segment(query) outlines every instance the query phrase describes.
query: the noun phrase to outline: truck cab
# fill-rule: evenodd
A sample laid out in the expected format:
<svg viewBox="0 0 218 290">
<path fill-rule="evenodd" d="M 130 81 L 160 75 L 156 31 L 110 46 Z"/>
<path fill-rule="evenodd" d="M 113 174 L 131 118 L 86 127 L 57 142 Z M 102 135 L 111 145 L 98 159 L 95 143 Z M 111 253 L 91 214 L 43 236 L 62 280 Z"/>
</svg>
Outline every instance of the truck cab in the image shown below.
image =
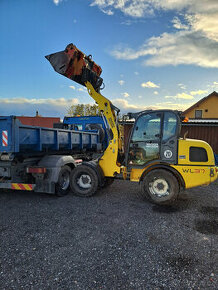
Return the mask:
<svg viewBox="0 0 218 290">
<path fill-rule="evenodd" d="M 56 128 L 61 128 L 69 130 L 84 131 L 98 132 L 99 134 L 99 138 L 102 145 L 102 150 L 106 149 L 109 143 L 109 137 L 108 137 L 110 133 L 108 129 L 108 125 L 107 121 L 103 116 L 99 116 L 95 115 L 96 116 L 65 116 L 63 120 L 63 123 L 57 123 L 53 126 Z"/>
</svg>

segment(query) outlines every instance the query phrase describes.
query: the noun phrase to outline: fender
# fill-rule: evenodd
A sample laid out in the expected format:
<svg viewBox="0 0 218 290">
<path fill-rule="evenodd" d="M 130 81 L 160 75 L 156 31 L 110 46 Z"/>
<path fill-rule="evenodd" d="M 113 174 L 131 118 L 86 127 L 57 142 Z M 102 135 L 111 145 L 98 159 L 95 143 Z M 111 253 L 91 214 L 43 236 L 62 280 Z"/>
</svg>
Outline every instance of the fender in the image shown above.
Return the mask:
<svg viewBox="0 0 218 290">
<path fill-rule="evenodd" d="M 69 165 L 74 168 L 75 167 L 77 166 L 75 161 L 73 157 L 69 155 L 49 155 L 45 156 L 39 161 L 38 166 L 44 167 L 50 170 L 48 178 L 50 182 L 54 182 L 55 184 L 58 180 L 58 178 L 61 168 L 65 165 Z"/>
<path fill-rule="evenodd" d="M 145 170 L 141 176 L 139 183 L 140 182 L 141 182 L 146 175 L 151 171 L 157 169 L 164 169 L 171 172 L 175 177 L 179 180 L 180 188 L 185 189 L 185 183 L 183 178 L 181 174 L 176 170 L 167 164 L 155 164 L 153 165 L 152 165 Z"/>
<path fill-rule="evenodd" d="M 102 170 L 98 163 L 94 162 L 96 161 L 91 161 L 87 162 L 85 161 L 81 164 L 84 165 L 85 165 L 95 170 L 96 173 L 98 177 L 99 185 L 100 187 L 104 185 L 104 175 Z"/>
</svg>

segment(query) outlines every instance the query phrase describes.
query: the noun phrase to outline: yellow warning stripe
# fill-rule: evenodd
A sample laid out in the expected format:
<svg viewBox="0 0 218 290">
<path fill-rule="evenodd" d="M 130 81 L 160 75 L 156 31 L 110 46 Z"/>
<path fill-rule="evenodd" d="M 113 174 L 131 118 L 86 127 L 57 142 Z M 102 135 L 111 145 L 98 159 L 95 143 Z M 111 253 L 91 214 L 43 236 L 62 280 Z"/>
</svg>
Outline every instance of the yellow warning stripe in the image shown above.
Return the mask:
<svg viewBox="0 0 218 290">
<path fill-rule="evenodd" d="M 18 184 L 14 183 L 12 183 L 11 186 L 12 189 L 20 190 L 20 188 Z"/>
<path fill-rule="evenodd" d="M 11 185 L 11 189 L 20 190 L 26 190 L 30 191 L 34 189 L 33 188 L 31 184 L 24 184 L 16 183 L 12 183 Z"/>
<path fill-rule="evenodd" d="M 26 188 L 24 189 L 31 191 L 32 190 L 32 186 L 28 184 L 24 184 L 22 185 Z"/>
</svg>

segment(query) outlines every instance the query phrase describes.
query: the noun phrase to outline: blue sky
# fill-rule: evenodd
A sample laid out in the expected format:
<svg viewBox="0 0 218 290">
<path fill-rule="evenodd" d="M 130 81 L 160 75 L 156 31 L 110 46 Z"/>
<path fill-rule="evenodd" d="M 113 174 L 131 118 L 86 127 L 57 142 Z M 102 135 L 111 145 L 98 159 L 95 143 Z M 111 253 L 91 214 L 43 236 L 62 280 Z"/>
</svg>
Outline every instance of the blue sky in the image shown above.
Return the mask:
<svg viewBox="0 0 218 290">
<path fill-rule="evenodd" d="M 37 109 L 42 116 L 64 116 L 71 104 L 84 103 L 93 103 L 85 88 L 54 72 L 52 68 L 44 56 L 53 52 L 63 50 L 68 43 L 73 43 L 86 54 L 92 54 L 93 58 L 103 69 L 102 75 L 106 88 L 101 92 L 124 112 L 139 111 L 148 108 L 158 108 L 185 109 L 203 97 L 218 89 L 218 0 L 164 0 L 40 0 L 36 1 L 32 0 L 0 0 L 0 115 L 34 115 Z"/>
</svg>

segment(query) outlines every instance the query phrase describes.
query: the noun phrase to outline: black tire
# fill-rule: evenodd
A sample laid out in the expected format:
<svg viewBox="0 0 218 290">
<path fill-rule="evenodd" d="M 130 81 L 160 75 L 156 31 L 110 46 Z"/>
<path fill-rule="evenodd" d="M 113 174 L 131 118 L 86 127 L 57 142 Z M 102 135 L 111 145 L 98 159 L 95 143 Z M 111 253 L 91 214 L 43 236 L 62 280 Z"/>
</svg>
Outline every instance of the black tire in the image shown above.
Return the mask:
<svg viewBox="0 0 218 290">
<path fill-rule="evenodd" d="M 86 165 L 80 165 L 73 170 L 72 170 L 70 178 L 70 183 L 71 189 L 74 195 L 80 196 L 83 197 L 89 197 L 95 194 L 98 188 L 98 177 L 96 171 L 92 168 Z"/>
<path fill-rule="evenodd" d="M 102 187 L 102 188 L 106 188 L 113 184 L 114 180 L 114 178 L 112 177 L 105 177 L 103 186 Z"/>
<path fill-rule="evenodd" d="M 71 169 L 68 165 L 62 167 L 59 174 L 58 181 L 55 186 L 55 194 L 60 197 L 68 194 L 70 189 L 70 179 Z"/>
<path fill-rule="evenodd" d="M 170 204 L 178 197 L 179 191 L 179 184 L 177 179 L 173 174 L 166 170 L 162 169 L 153 170 L 146 175 L 141 183 L 141 188 L 144 195 L 152 202 L 156 204 Z"/>
</svg>

